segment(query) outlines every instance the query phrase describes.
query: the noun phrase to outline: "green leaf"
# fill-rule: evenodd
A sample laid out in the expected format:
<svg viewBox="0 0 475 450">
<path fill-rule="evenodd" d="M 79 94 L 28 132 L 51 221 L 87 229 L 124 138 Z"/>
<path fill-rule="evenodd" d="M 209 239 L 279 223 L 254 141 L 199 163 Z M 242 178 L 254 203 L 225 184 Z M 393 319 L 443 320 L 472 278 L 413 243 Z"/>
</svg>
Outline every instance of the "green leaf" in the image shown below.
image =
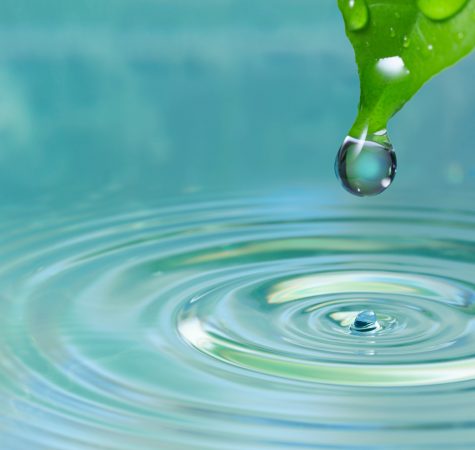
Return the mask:
<svg viewBox="0 0 475 450">
<path fill-rule="evenodd" d="M 386 128 L 389 120 L 422 86 L 430 78 L 470 53 L 475 47 L 475 0 L 337 0 L 345 21 L 347 34 L 354 48 L 360 78 L 361 92 L 358 116 L 350 132 L 351 136 L 358 137 L 366 133 L 372 134 Z"/>
</svg>

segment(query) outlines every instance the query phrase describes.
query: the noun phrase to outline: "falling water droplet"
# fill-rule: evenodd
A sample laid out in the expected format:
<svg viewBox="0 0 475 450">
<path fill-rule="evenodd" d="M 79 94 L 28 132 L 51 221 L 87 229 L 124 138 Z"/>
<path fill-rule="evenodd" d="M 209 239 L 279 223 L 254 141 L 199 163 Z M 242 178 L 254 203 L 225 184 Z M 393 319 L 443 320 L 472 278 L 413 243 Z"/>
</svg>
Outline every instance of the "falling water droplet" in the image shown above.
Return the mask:
<svg viewBox="0 0 475 450">
<path fill-rule="evenodd" d="M 392 182 L 396 174 L 397 165 L 396 156 L 392 146 L 385 131 L 380 132 L 363 139 L 356 139 L 350 136 L 345 139 L 337 155 L 335 163 L 335 171 L 344 188 L 351 193 L 358 196 L 370 196 L 379 194 L 388 188 Z"/>
<path fill-rule="evenodd" d="M 380 327 L 375 312 L 370 310 L 364 310 L 357 315 L 354 320 L 350 326 L 351 331 L 360 333 L 364 333 L 378 330 Z"/>
<path fill-rule="evenodd" d="M 369 11 L 365 0 L 346 0 L 341 7 L 346 24 L 349 30 L 354 31 L 362 30 L 367 24 L 369 19 Z"/>
<path fill-rule="evenodd" d="M 432 20 L 444 20 L 448 19 L 463 9 L 468 0 L 416 0 L 419 8 L 425 16 Z"/>
</svg>

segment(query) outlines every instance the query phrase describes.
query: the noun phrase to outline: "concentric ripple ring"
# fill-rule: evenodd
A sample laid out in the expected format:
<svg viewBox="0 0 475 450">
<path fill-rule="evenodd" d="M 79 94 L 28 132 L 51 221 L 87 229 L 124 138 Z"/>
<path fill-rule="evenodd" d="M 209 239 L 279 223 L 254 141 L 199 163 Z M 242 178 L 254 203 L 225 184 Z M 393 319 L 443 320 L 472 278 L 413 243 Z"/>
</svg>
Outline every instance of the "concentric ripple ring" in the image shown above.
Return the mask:
<svg viewBox="0 0 475 450">
<path fill-rule="evenodd" d="M 37 214 L 35 220 L 5 220 L 2 228 L 0 315 L 0 440 L 7 450 L 40 449 L 185 449 L 200 450 L 304 448 L 457 448 L 475 444 L 475 212 L 464 208 L 448 210 L 417 204 L 401 207 L 377 202 L 372 207 L 319 200 L 309 195 L 284 198 L 225 199 L 147 208 L 118 208 L 112 213 Z M 373 311 L 379 324 L 368 332 L 358 332 L 351 325 L 361 311 Z"/>
</svg>

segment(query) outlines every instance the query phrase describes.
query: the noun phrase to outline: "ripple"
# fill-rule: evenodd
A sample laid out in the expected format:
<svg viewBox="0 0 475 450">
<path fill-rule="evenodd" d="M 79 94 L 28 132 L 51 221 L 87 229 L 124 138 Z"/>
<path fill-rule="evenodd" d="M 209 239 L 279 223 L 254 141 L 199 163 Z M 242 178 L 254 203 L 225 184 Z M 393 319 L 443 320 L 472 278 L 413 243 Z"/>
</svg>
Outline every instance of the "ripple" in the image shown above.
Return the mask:
<svg viewBox="0 0 475 450">
<path fill-rule="evenodd" d="M 267 280 L 280 270 L 266 263 L 265 269 L 257 265 L 251 273 L 234 272 L 237 281 L 233 284 L 215 276 L 218 287 L 205 282 L 205 291 L 190 299 L 181 312 L 178 321 L 178 328 L 182 336 L 197 349 L 228 363 L 267 374 L 322 383 L 377 386 L 415 385 L 470 380 L 475 378 L 475 362 L 473 358 L 475 346 L 475 320 L 473 304 L 466 304 L 465 300 L 473 296 L 473 285 L 432 279 L 426 275 L 377 271 L 338 270 L 308 275 L 294 273 L 290 279 Z M 358 313 L 368 307 L 381 316 L 381 328 L 372 334 L 356 339 L 350 325 Z M 201 284 L 196 280 L 195 288 L 199 291 Z"/>
<path fill-rule="evenodd" d="M 232 199 L 145 209 L 113 215 L 40 217 L 20 227 L 5 221 L 0 274 L 0 395 L 5 406 L 0 413 L 0 433 L 9 450 L 36 448 L 59 449 L 149 449 L 404 448 L 468 448 L 475 443 L 475 245 L 475 214 L 467 209 L 447 211 L 427 206 L 341 206 L 300 197 L 284 199 Z M 379 325 L 368 332 L 357 332 L 351 326 L 357 315 L 366 310 L 375 311 Z"/>
</svg>

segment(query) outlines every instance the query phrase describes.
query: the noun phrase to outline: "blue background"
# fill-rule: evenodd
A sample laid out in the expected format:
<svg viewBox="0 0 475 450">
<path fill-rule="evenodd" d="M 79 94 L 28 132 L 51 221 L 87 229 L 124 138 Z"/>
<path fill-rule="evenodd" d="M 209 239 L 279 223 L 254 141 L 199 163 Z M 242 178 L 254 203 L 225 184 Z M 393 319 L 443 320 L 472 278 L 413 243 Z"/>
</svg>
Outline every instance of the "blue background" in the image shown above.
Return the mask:
<svg viewBox="0 0 475 450">
<path fill-rule="evenodd" d="M 73 0 L 3 0 L 0 17 L 0 190 L 3 205 L 47 201 L 72 202 L 85 198 L 127 195 L 138 198 L 148 191 L 158 201 L 172 197 L 226 192 L 283 191 L 325 187 L 328 192 L 340 190 L 333 173 L 334 155 L 354 118 L 359 94 L 358 80 L 351 47 L 346 38 L 335 0 Z M 391 191 L 475 189 L 475 148 L 472 137 L 475 114 L 475 59 L 473 55 L 430 82 L 393 120 L 389 130 L 399 158 L 399 174 Z"/>
</svg>

